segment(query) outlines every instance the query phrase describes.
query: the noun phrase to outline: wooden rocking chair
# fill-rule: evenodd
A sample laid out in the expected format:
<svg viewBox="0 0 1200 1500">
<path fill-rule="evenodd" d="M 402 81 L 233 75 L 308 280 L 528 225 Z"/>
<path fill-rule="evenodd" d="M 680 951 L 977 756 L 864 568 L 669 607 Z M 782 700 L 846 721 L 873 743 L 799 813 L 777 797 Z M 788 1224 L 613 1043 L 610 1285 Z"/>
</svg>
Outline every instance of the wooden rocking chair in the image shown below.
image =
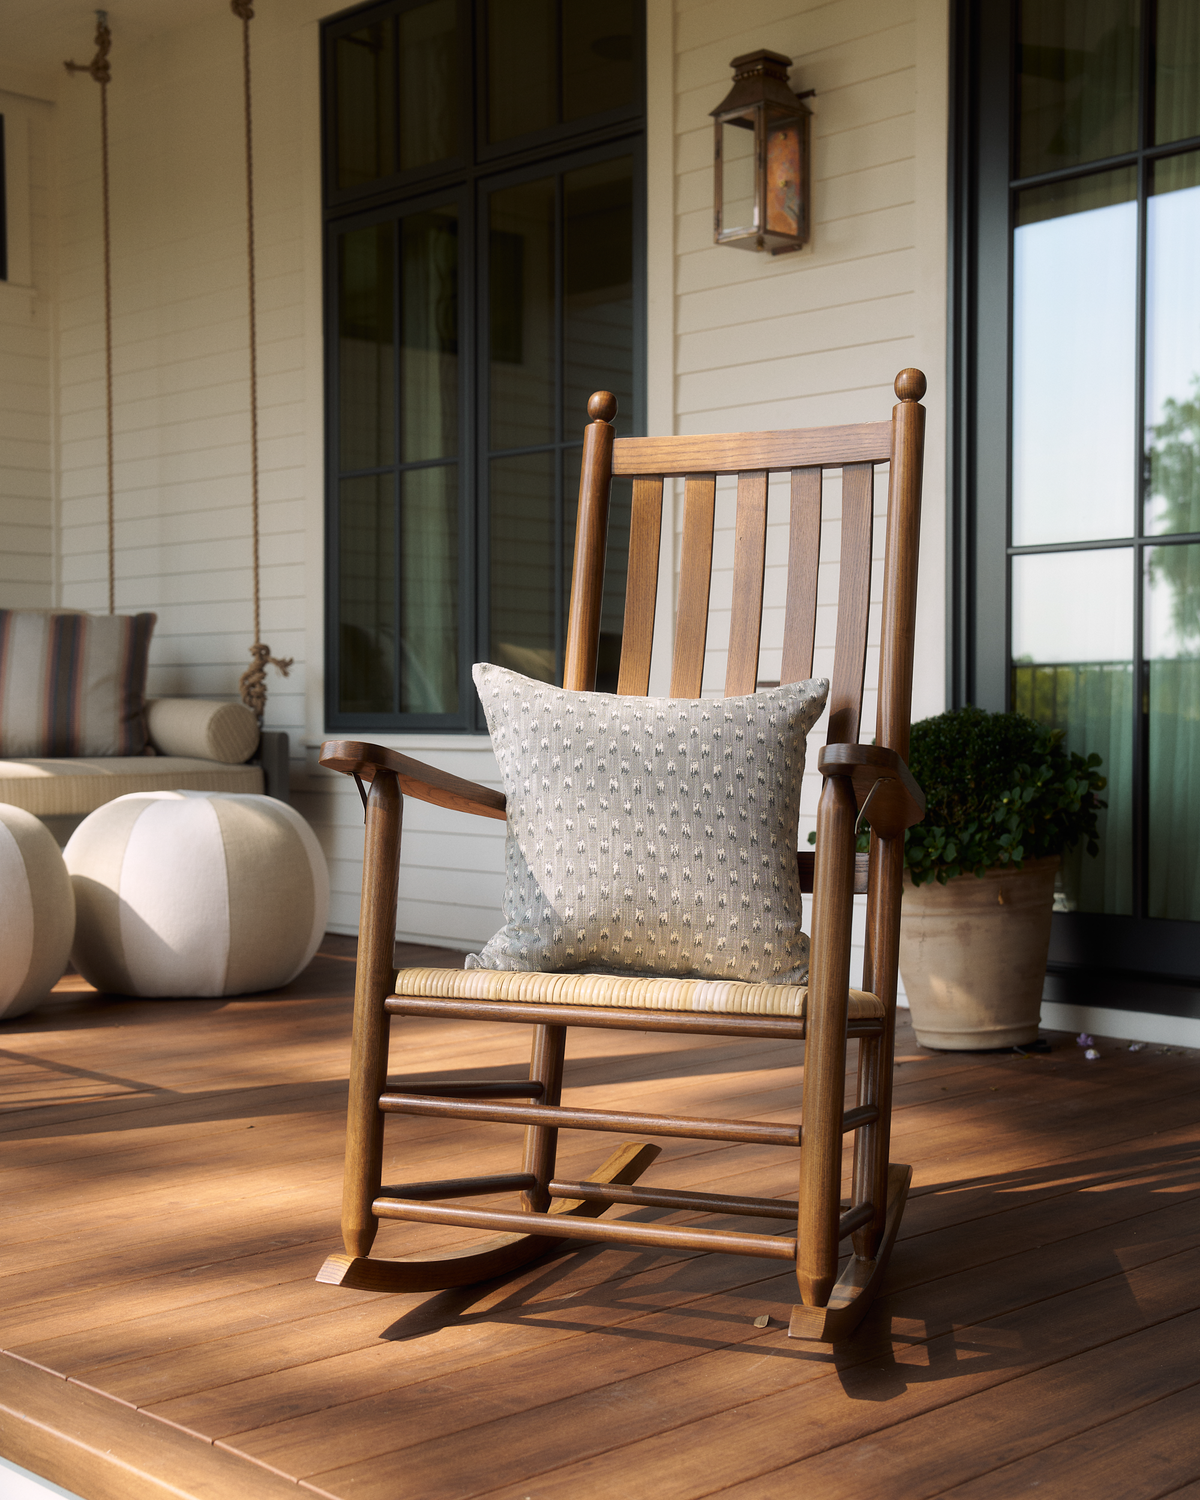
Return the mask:
<svg viewBox="0 0 1200 1500">
<path fill-rule="evenodd" d="M 791 503 L 782 682 L 812 675 L 823 470 L 841 469 L 840 585 L 827 743 L 822 752 L 816 852 L 800 854 L 802 888 L 812 891 L 810 973 L 805 1015 L 718 1014 L 558 1003 L 540 975 L 486 974 L 523 992 L 518 1000 L 470 996 L 481 971 L 392 970 L 403 795 L 503 820 L 505 796 L 376 745 L 339 740 L 324 744 L 320 764 L 369 782 L 342 1222 L 345 1252 L 328 1257 L 318 1281 L 369 1290 L 421 1291 L 466 1285 L 506 1273 L 542 1254 L 561 1237 L 657 1248 L 705 1249 L 794 1262 L 801 1298 L 791 1317 L 791 1335 L 832 1341 L 852 1332 L 879 1286 L 905 1204 L 912 1168 L 888 1163 L 904 830 L 924 816 L 924 797 L 907 770 L 924 423 L 924 375 L 902 370 L 891 421 L 802 431 L 613 440 L 614 397 L 598 392 L 588 405 L 564 677 L 569 690 L 594 687 L 611 476 L 634 478 L 619 695 L 647 695 L 657 587 L 664 478 L 686 478 L 680 585 L 670 695 L 699 697 L 707 627 L 716 475 L 738 474 L 732 617 L 725 694 L 743 695 L 756 689 L 762 609 L 769 472 L 790 471 Z M 566 1029 L 571 1026 L 806 1040 L 801 1127 L 796 1125 L 567 1108 L 560 1104 Z M 567 1182 L 554 1175 L 558 1127 L 799 1147 L 799 1201 L 633 1186 L 659 1148 L 625 1144 L 589 1179 Z M 389 1019 L 393 1015 L 519 1023 L 535 1027 L 528 1082 L 388 1083 Z M 390 1112 L 524 1124 L 522 1169 L 508 1174 L 384 1187 L 381 1178 L 384 1119 Z M 876 743 L 858 744 L 867 638 L 875 464 L 890 462 Z M 455 1252 L 375 1260 L 369 1255 L 381 1218 L 494 1229 L 500 1237 Z M 613 1204 L 789 1220 L 795 1237 L 598 1219 Z M 852 895 L 868 893 L 864 992 L 849 990 Z M 522 1207 L 498 1212 L 444 1200 L 519 1192 Z M 845 1108 L 847 1038 L 858 1038 L 858 1100 Z M 854 1132 L 852 1197 L 847 1209 L 840 1200 L 844 1136 Z M 870 855 L 854 852 L 860 819 L 871 827 Z M 838 1279 L 839 1245 L 849 1238 L 854 1254 Z"/>
</svg>

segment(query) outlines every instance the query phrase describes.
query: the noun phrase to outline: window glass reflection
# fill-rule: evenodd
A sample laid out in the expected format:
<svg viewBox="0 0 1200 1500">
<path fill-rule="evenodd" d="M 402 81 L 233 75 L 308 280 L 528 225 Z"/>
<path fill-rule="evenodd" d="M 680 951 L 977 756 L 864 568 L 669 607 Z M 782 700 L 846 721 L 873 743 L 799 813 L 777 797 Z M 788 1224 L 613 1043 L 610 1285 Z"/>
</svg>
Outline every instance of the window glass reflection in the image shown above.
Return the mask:
<svg viewBox="0 0 1200 1500">
<path fill-rule="evenodd" d="M 400 568 L 401 572 L 400 711 L 410 713 L 457 713 L 459 705 L 458 653 L 458 465 L 453 464 L 407 471 L 402 476 Z"/>
<path fill-rule="evenodd" d="M 1124 547 L 1096 550 L 1032 554 L 1012 558 L 1012 623 L 1013 659 L 1019 662 L 1130 661 L 1133 654 L 1132 550 Z"/>
<path fill-rule="evenodd" d="M 342 471 L 372 468 L 394 461 L 395 338 L 394 321 L 394 225 L 390 221 L 343 233 L 338 245 L 338 382 L 340 465 Z"/>
<path fill-rule="evenodd" d="M 360 186 L 395 172 L 395 22 L 390 16 L 337 39 L 334 50 L 335 85 L 337 100 L 335 117 L 337 186 L 342 189 Z"/>
<path fill-rule="evenodd" d="M 1146 565 L 1145 632 L 1148 679 L 1149 867 L 1148 916 L 1178 920 L 1200 920 L 1200 846 L 1195 835 L 1200 822 L 1200 544 L 1148 548 Z"/>
<path fill-rule="evenodd" d="M 1132 758 L 1134 701 L 1132 548 L 1022 555 L 1012 558 L 1013 663 L 1011 688 L 1013 708 L 1063 732 L 1065 746 L 1082 754 L 1099 753 L 1108 785 L 1104 796 L 1109 808 L 1099 816 L 1100 855 L 1093 859 L 1080 849 L 1064 859 L 1063 876 L 1067 909 L 1128 914 L 1133 911 L 1132 864 Z"/>
<path fill-rule="evenodd" d="M 563 432 L 567 438 L 580 431 L 587 421 L 586 404 L 593 391 L 607 389 L 617 396 L 618 410 L 615 426 L 618 435 L 632 432 L 633 382 L 633 162 L 628 156 L 564 174 L 564 353 Z"/>
<path fill-rule="evenodd" d="M 496 143 L 551 126 L 557 122 L 557 20 L 555 0 L 487 0 L 488 141 Z"/>
<path fill-rule="evenodd" d="M 1013 340 L 1012 533 L 1015 546 L 1131 535 L 1135 492 L 1134 433 L 1136 346 L 1137 209 L 1135 172 L 1130 168 L 1020 193 L 1013 256 Z"/>
<path fill-rule="evenodd" d="M 421 166 L 458 154 L 461 149 L 460 50 L 457 28 L 456 0 L 434 0 L 402 12 L 399 18 L 399 134 L 401 171 Z"/>
<path fill-rule="evenodd" d="M 1017 59 L 1018 137 L 1018 176 L 1024 177 L 1110 157 L 1136 148 L 1140 0 L 1020 0 Z"/>
<path fill-rule="evenodd" d="M 555 682 L 558 674 L 555 545 L 555 452 L 547 452 L 492 461 L 490 473 L 490 519 L 491 661 L 542 681 Z"/>
<path fill-rule="evenodd" d="M 339 582 L 339 711 L 345 713 L 391 713 L 395 707 L 395 480 L 391 474 L 343 479 L 340 485 L 338 552 Z"/>
<path fill-rule="evenodd" d="M 1156 79 L 1155 112 L 1155 141 L 1163 144 L 1200 135 L 1200 9 L 1195 0 L 1157 0 L 1155 65 Z"/>
<path fill-rule="evenodd" d="M 632 0 L 610 0 L 602 6 L 590 6 L 568 1 L 562 7 L 563 46 L 562 119 L 570 121 L 632 103 L 634 98 L 634 45 Z"/>
<path fill-rule="evenodd" d="M 1196 275 L 1200 241 L 1200 151 L 1160 162 L 1154 165 L 1153 194 L 1148 201 L 1146 381 L 1146 448 L 1150 458 L 1150 481 L 1147 495 L 1146 528 L 1153 533 L 1200 531 L 1200 276 Z"/>
<path fill-rule="evenodd" d="M 402 312 L 401 324 L 402 456 L 406 461 L 452 456 L 458 449 L 458 226 L 456 209 L 449 206 L 403 219 L 401 274 Z"/>
<path fill-rule="evenodd" d="M 492 193 L 489 200 L 489 311 L 491 446 L 496 449 L 530 446 L 554 440 L 554 401 L 556 374 L 555 265 L 556 186 L 554 178 L 545 178 Z"/>
</svg>

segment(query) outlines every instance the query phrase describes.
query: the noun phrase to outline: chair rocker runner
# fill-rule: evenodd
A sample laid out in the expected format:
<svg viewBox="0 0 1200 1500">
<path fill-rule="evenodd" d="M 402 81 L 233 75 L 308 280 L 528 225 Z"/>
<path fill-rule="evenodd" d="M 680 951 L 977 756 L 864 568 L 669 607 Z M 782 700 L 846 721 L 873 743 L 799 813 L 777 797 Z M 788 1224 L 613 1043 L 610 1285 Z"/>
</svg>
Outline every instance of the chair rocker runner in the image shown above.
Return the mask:
<svg viewBox="0 0 1200 1500">
<path fill-rule="evenodd" d="M 904 832 L 924 815 L 924 797 L 907 771 L 926 378 L 911 368 L 899 373 L 892 421 L 803 431 L 614 440 L 615 398 L 601 391 L 588 403 L 563 687 L 585 691 L 594 687 L 611 478 L 634 480 L 619 695 L 647 696 L 657 591 L 664 480 L 684 478 L 684 518 L 670 697 L 699 698 L 707 632 L 717 475 L 738 475 L 731 621 L 725 696 L 755 693 L 761 629 L 769 472 L 790 473 L 790 532 L 781 681 L 800 682 L 812 670 L 824 470 L 841 470 L 841 536 L 836 638 L 815 855 L 800 854 L 801 886 L 812 891 L 809 981 L 796 1014 L 760 1013 L 747 995 L 780 987 L 730 981 L 706 988 L 742 992 L 727 1011 L 648 1008 L 666 984 L 686 1006 L 690 981 L 445 969 L 392 970 L 403 796 L 504 820 L 505 796 L 373 744 L 327 741 L 320 764 L 357 778 L 367 814 L 342 1222 L 345 1253 L 329 1256 L 317 1280 L 360 1289 L 421 1292 L 470 1284 L 510 1272 L 567 1238 L 667 1249 L 703 1249 L 794 1262 L 800 1295 L 788 1329 L 793 1336 L 833 1341 L 852 1333 L 879 1286 L 904 1208 L 912 1168 L 888 1163 Z M 569 1108 L 561 1104 L 565 1031 L 574 1026 L 806 1041 L 801 1125 Z M 636 1186 L 660 1148 L 637 1141 L 623 1145 L 582 1182 L 555 1176 L 559 1128 L 799 1147 L 799 1198 L 787 1200 Z M 463 1080 L 431 1087 L 388 1080 L 388 1030 L 392 1015 L 532 1025 L 530 1078 L 512 1084 Z M 383 1129 L 388 1113 L 523 1124 L 523 1161 L 511 1174 L 390 1186 L 382 1183 Z M 858 744 L 866 657 L 875 465 L 890 464 L 875 744 Z M 370 1254 L 381 1218 L 496 1230 L 498 1237 L 451 1252 L 378 1260 Z M 599 1218 L 611 1204 L 788 1221 L 790 1236 Z M 849 989 L 852 897 L 868 893 L 863 992 Z M 857 1100 L 845 1106 L 848 1038 L 858 1042 Z M 854 1136 L 851 1202 L 840 1200 L 844 1137 Z M 501 1212 L 456 1200 L 519 1193 L 520 1206 Z M 869 856 L 854 853 L 860 820 L 871 826 Z M 839 1247 L 849 1238 L 853 1254 L 838 1278 Z"/>
</svg>

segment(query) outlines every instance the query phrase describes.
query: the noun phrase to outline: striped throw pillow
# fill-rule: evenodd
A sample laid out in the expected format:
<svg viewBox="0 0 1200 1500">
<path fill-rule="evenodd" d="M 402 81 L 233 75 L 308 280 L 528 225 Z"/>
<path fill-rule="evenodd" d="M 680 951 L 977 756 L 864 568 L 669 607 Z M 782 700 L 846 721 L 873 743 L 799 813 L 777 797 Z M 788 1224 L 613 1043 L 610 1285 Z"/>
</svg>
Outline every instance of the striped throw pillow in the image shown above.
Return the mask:
<svg viewBox="0 0 1200 1500">
<path fill-rule="evenodd" d="M 149 645 L 156 617 L 152 612 L 129 616 L 96 616 L 79 613 L 0 609 L 0 756 L 7 758 L 141 755 L 147 744 L 144 704 Z"/>
</svg>

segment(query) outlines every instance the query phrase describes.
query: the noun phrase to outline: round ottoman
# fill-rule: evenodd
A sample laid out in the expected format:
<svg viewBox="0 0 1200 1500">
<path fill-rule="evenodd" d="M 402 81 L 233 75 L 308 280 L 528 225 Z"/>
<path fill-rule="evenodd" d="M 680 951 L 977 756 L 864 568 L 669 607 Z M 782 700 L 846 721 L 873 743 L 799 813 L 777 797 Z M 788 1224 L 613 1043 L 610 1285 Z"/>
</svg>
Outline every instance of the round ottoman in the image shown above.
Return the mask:
<svg viewBox="0 0 1200 1500">
<path fill-rule="evenodd" d="M 72 960 L 87 980 L 103 991 L 151 997 L 239 995 L 284 986 L 309 962 L 325 929 L 329 901 L 328 874 L 323 853 L 306 821 L 288 805 L 262 795 L 162 790 L 121 796 L 91 813 L 70 838 L 63 855 L 74 887 L 77 918 Z"/>
<path fill-rule="evenodd" d="M 0 804 L 0 1020 L 23 1014 L 44 998 L 65 970 L 75 928 L 75 903 L 71 882 L 57 844 L 45 825 L 30 813 L 12 805 Z"/>
</svg>

